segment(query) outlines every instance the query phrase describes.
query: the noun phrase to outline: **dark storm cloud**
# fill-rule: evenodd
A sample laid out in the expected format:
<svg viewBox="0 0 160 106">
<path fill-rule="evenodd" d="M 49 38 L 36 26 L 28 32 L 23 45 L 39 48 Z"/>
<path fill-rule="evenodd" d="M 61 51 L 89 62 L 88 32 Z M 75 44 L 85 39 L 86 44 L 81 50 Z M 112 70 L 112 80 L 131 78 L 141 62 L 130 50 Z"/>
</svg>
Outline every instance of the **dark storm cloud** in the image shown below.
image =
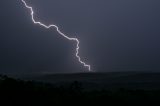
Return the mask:
<svg viewBox="0 0 160 106">
<path fill-rule="evenodd" d="M 53 0 L 28 0 L 29 4 L 34 7 L 36 19 L 48 24 L 53 23 L 57 24 L 61 29 L 64 32 L 70 36 L 77 36 L 81 42 L 80 54 L 83 60 L 92 65 L 92 69 L 99 72 L 102 71 L 122 71 L 139 70 L 137 71 L 146 70 L 160 70 L 160 45 L 160 19 L 160 5 L 159 7 L 160 1 L 156 0 Z M 75 45 L 57 34 L 55 30 L 47 30 L 37 25 L 34 25 L 31 21 L 29 12 L 23 5 L 20 0 L 0 0 L 0 12 L 1 10 L 0 19 L 0 35 L 1 33 L 0 40 L 0 67 L 1 73 L 26 73 L 64 72 L 80 72 L 85 69 L 78 62 L 74 56 Z"/>
</svg>

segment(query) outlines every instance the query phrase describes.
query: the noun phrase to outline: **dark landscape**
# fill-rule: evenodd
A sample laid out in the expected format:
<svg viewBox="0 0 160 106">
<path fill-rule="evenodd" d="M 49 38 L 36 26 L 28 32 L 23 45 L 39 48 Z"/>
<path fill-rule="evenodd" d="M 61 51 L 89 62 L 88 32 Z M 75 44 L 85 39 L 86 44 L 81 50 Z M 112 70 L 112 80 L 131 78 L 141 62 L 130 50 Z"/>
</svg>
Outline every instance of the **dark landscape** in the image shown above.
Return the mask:
<svg viewBox="0 0 160 106">
<path fill-rule="evenodd" d="M 62 105 L 96 105 L 94 104 L 101 105 L 117 105 L 115 104 L 124 105 L 132 105 L 134 106 L 140 104 L 152 105 L 159 102 L 160 94 L 160 73 L 152 72 L 153 73 L 145 72 L 111 72 L 109 73 L 90 73 L 68 74 L 62 74 L 42 75 L 26 76 L 22 78 L 17 79 L 12 78 L 2 75 L 0 77 L 0 92 L 1 102 L 6 104 L 2 106 L 8 105 L 19 106 L 41 106 Z"/>
<path fill-rule="evenodd" d="M 36 75 L 36 74 L 25 76 L 26 75 L 21 75 L 20 79 L 29 80 L 33 80 L 42 82 L 46 83 L 50 83 L 58 85 L 65 85 L 65 86 L 75 81 L 81 82 L 86 90 L 89 89 L 89 90 L 100 89 L 115 89 L 119 88 L 134 89 L 160 89 L 160 73 L 158 72 L 112 72 L 100 73 L 93 72 L 89 73 L 81 73 L 73 74 L 75 73 L 67 74 L 46 74 Z"/>
</svg>

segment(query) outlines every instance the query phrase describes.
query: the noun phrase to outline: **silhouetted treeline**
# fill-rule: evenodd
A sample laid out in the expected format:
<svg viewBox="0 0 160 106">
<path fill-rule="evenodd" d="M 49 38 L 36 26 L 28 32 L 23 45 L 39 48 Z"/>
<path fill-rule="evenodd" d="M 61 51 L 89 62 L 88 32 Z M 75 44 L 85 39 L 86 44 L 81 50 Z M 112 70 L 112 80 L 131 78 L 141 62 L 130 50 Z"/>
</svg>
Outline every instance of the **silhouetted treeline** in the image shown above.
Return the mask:
<svg viewBox="0 0 160 106">
<path fill-rule="evenodd" d="M 40 106 L 69 105 L 76 105 L 74 106 L 81 105 L 95 105 L 102 106 L 107 105 L 105 106 L 120 105 L 134 106 L 137 105 L 148 105 L 152 106 L 157 103 L 159 103 L 160 99 L 160 90 L 149 90 L 151 91 L 145 90 L 128 90 L 121 88 L 122 89 L 112 90 L 104 90 L 84 91 L 83 88 L 83 84 L 77 81 L 71 83 L 69 87 L 61 86 L 57 87 L 54 85 L 31 81 L 25 81 L 17 79 L 9 78 L 6 76 L 2 76 L 1 74 L 0 79 L 0 102 L 1 106 Z"/>
</svg>

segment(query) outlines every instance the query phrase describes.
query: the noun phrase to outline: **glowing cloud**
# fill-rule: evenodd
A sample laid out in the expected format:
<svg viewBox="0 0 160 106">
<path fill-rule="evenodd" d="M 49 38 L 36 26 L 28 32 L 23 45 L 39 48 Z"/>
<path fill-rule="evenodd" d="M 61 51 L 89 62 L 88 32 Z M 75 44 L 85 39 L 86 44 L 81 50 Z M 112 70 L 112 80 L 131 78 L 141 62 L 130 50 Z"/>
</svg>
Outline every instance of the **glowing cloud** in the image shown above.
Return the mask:
<svg viewBox="0 0 160 106">
<path fill-rule="evenodd" d="M 71 41 L 75 41 L 76 43 L 76 53 L 75 54 L 78 60 L 82 65 L 83 63 L 83 66 L 88 68 L 89 71 L 91 71 L 91 69 L 90 65 L 89 65 L 82 61 L 80 56 L 79 55 L 79 47 L 80 49 L 79 45 L 80 41 L 79 42 L 78 38 L 75 38 L 69 37 L 62 32 L 60 31 L 58 26 L 53 24 L 47 25 L 44 24 L 40 22 L 35 20 L 34 17 L 34 12 L 32 7 L 27 4 L 25 0 L 21 0 L 27 9 L 29 9 L 31 13 L 31 17 L 34 24 L 39 24 L 39 25 L 44 27 L 44 28 L 48 29 L 52 27 L 54 27 L 59 34 L 65 38 Z"/>
</svg>

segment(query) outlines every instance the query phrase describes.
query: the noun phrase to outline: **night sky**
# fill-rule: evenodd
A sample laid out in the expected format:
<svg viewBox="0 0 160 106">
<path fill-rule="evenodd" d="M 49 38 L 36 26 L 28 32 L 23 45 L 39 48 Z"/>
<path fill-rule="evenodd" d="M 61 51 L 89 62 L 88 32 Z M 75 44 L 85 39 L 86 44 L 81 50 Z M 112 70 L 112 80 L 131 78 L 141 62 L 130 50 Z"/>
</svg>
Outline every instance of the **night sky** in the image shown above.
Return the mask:
<svg viewBox="0 0 160 106">
<path fill-rule="evenodd" d="M 91 65 L 91 70 L 98 72 L 132 71 L 160 71 L 160 0 L 26 0 L 29 5 L 32 6 L 35 12 L 35 19 L 46 24 L 54 23 L 60 27 L 61 31 L 71 37 L 77 37 L 80 41 L 80 55 L 83 61 Z M 76 46 L 74 42 L 70 42 L 61 36 L 53 29 L 47 30 L 40 26 L 32 23 L 30 13 L 24 6 L 20 0 L 0 0 L 0 69 L 0 73 L 7 74 L 44 73 L 54 73 L 87 72 L 87 68 L 85 68 L 79 63 L 74 55 Z"/>
</svg>

